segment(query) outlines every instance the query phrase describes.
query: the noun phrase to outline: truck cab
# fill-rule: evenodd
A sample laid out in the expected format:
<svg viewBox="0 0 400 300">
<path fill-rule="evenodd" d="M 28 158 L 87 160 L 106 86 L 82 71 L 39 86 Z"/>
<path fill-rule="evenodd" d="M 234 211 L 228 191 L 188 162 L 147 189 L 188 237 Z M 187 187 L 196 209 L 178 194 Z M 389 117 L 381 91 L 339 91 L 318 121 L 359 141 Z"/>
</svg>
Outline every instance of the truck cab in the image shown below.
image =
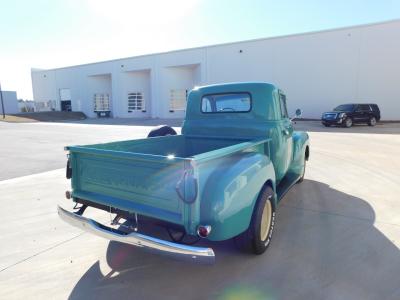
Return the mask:
<svg viewBox="0 0 400 300">
<path fill-rule="evenodd" d="M 59 215 L 70 224 L 106 238 L 125 242 L 164 254 L 202 262 L 213 262 L 215 258 L 212 248 L 187 246 L 170 234 L 172 241 L 167 241 L 144 235 L 137 231 L 124 232 L 84 217 L 83 213 L 88 206 L 114 213 L 116 219 L 123 218 L 135 224 L 134 228 L 140 229 L 140 218 L 147 218 L 163 224 L 169 233 L 171 229 L 191 238 L 218 241 L 234 238 L 240 249 L 260 254 L 266 250 L 270 242 L 275 222 L 275 212 L 279 202 L 292 185 L 302 181 L 310 151 L 308 133 L 295 131 L 287 111 L 285 93 L 273 84 L 257 82 L 212 85 L 194 88 L 189 94 L 186 113 L 181 135 L 174 135 L 173 129 L 165 126 L 157 129 L 151 133 L 149 138 L 103 144 L 67 147 L 69 158 L 67 173 L 71 176 L 72 191 L 68 191 L 70 198 L 81 206 L 77 212 L 71 212 L 59 207 Z"/>
</svg>

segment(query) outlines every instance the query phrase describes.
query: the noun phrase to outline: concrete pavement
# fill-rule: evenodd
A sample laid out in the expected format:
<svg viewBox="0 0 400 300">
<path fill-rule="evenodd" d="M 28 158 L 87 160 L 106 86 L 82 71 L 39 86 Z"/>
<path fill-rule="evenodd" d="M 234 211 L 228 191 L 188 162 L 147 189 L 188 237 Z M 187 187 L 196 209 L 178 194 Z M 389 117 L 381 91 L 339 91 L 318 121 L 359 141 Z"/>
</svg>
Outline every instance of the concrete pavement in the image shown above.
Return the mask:
<svg viewBox="0 0 400 300">
<path fill-rule="evenodd" d="M 52 170 L 53 164 L 47 164 L 48 172 L 0 181 L 0 202 L 3 208 L 0 212 L 0 298 L 12 299 L 33 298 L 80 299 L 84 298 L 179 299 L 271 299 L 400 299 L 400 293 L 400 205 L 398 198 L 400 191 L 400 161 L 397 156 L 400 145 L 400 129 L 390 127 L 390 132 L 381 133 L 386 127 L 376 128 L 370 133 L 357 127 L 351 131 L 319 130 L 318 124 L 304 122 L 297 125 L 309 128 L 311 141 L 311 159 L 308 164 L 304 182 L 294 187 L 283 199 L 278 209 L 276 230 L 270 247 L 264 255 L 256 256 L 242 254 L 236 250 L 232 241 L 217 243 L 202 243 L 215 249 L 217 260 L 215 266 L 202 266 L 184 263 L 146 253 L 131 246 L 104 240 L 82 232 L 62 222 L 56 212 L 57 202 L 68 208 L 72 204 L 63 197 L 69 183 L 65 178 L 64 169 Z M 82 139 L 95 131 L 74 128 L 61 125 L 53 125 L 52 129 L 46 128 L 43 134 L 49 133 L 48 141 L 56 140 L 59 144 L 67 142 L 61 138 L 72 139 L 82 133 Z M 110 126 L 107 138 L 118 138 L 118 131 L 122 135 L 133 132 L 119 126 Z M 92 210 L 91 215 L 106 222 L 110 217 L 106 214 Z M 54 159 L 54 163 L 64 163 L 64 157 Z M 58 136 L 56 126 L 61 126 L 63 134 Z"/>
</svg>

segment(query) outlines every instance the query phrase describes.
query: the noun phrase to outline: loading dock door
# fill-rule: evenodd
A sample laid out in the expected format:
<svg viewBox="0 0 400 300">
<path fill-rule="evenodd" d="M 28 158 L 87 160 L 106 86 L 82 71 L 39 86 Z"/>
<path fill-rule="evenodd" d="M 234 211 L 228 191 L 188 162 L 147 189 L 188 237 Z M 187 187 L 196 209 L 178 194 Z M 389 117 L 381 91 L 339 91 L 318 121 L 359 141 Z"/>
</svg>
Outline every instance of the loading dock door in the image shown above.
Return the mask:
<svg viewBox="0 0 400 300">
<path fill-rule="evenodd" d="M 94 94 L 94 112 L 97 113 L 98 117 L 110 117 L 110 111 L 111 113 L 110 106 L 110 99 L 109 94 L 103 93 L 98 93 Z"/>
<path fill-rule="evenodd" d="M 60 107 L 61 111 L 72 111 L 71 97 L 71 93 L 69 88 L 63 88 L 59 90 L 60 96 Z"/>
<path fill-rule="evenodd" d="M 65 100 L 67 101 L 61 101 L 61 111 L 72 111 L 71 102 L 70 100 Z"/>
</svg>

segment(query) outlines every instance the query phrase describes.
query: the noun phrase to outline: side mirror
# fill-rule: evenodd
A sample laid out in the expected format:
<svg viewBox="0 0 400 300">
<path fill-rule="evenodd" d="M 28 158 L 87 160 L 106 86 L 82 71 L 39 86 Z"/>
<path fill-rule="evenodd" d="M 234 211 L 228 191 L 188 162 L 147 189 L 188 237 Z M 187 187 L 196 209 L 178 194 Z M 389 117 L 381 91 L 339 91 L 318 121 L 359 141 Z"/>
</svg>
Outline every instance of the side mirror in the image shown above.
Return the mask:
<svg viewBox="0 0 400 300">
<path fill-rule="evenodd" d="M 297 118 L 301 117 L 302 113 L 302 110 L 300 109 L 296 109 L 295 114 L 295 116 L 290 119 L 291 121 Z"/>
</svg>

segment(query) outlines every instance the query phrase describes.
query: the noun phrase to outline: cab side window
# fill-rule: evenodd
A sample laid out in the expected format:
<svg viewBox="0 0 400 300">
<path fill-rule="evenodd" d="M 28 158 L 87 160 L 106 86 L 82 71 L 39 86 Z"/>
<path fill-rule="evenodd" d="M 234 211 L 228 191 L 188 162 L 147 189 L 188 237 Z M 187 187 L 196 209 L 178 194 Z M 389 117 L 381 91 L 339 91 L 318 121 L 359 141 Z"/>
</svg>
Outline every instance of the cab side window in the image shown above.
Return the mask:
<svg viewBox="0 0 400 300">
<path fill-rule="evenodd" d="M 284 118 L 288 118 L 288 115 L 286 103 L 286 96 L 284 94 L 280 93 L 279 92 L 280 102 L 280 107 L 282 120 Z"/>
</svg>

